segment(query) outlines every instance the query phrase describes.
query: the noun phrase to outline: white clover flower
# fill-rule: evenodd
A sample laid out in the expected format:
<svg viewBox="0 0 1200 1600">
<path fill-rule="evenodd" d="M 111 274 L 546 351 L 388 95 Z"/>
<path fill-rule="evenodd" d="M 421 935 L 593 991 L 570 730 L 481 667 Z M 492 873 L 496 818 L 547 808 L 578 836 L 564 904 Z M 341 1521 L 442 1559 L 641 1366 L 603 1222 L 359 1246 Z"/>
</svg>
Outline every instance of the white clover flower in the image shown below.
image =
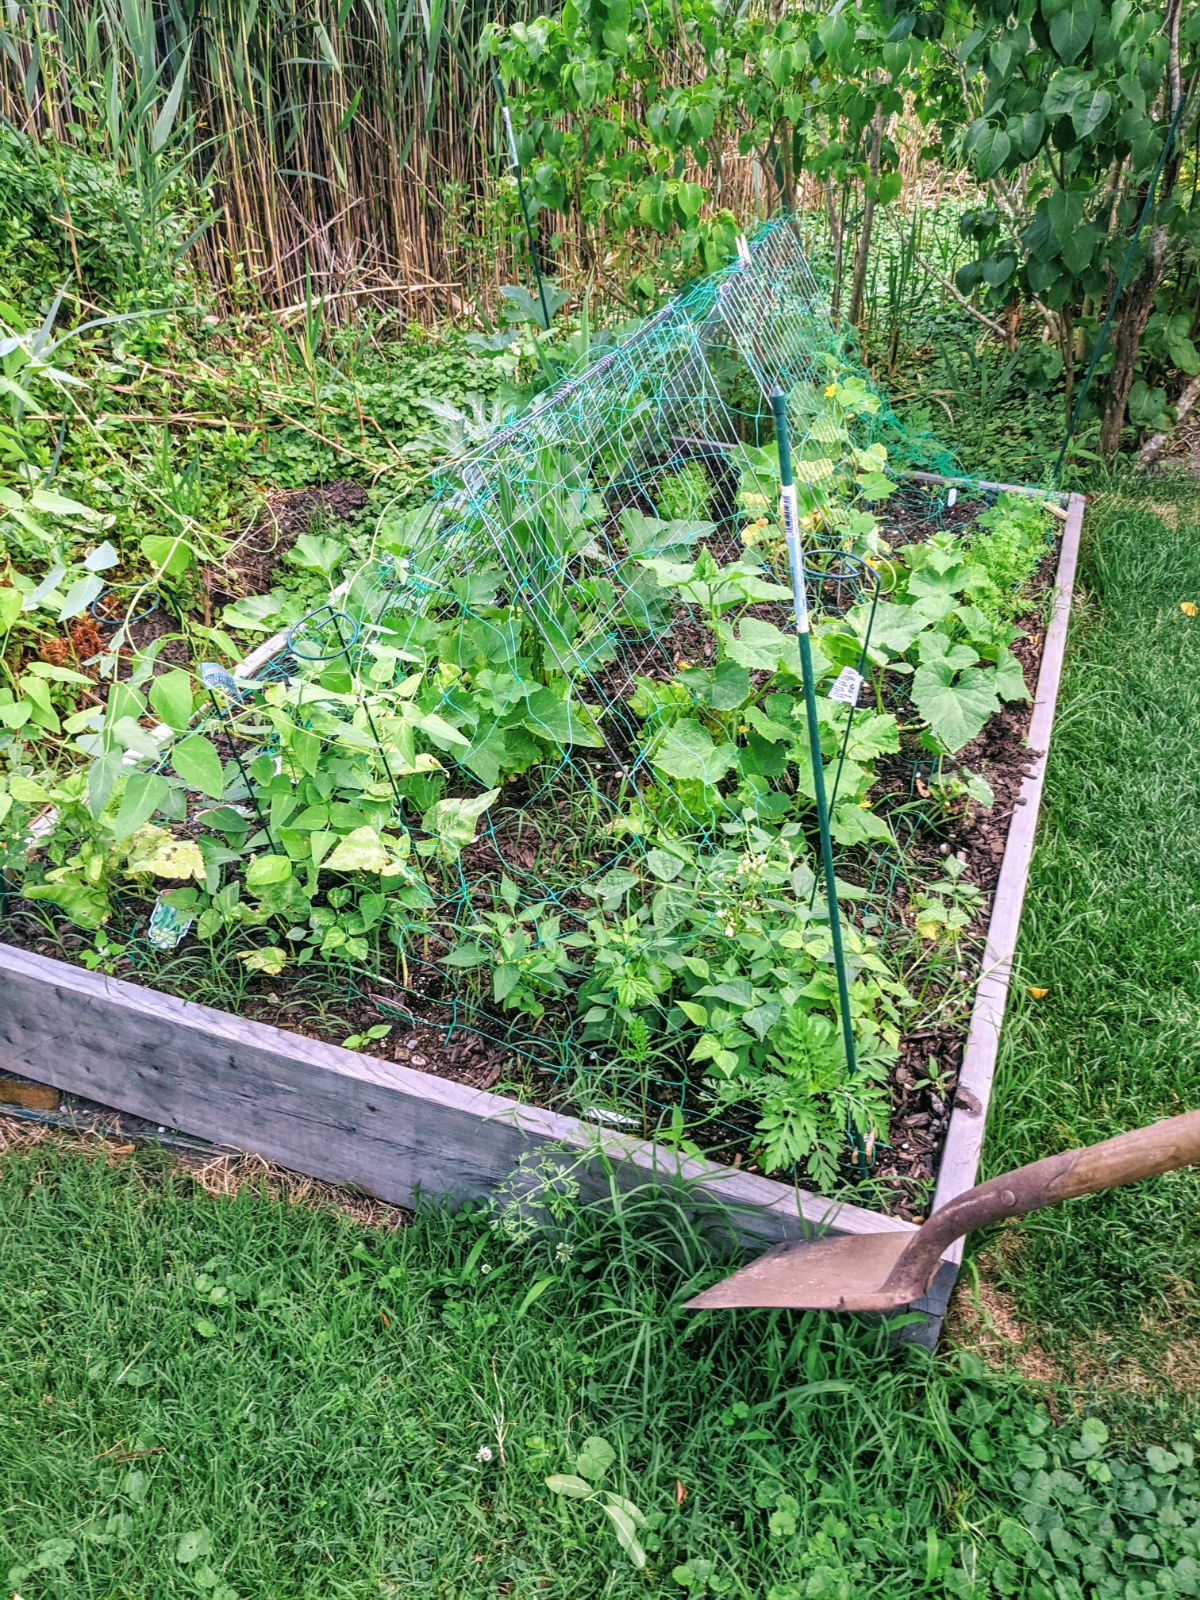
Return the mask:
<svg viewBox="0 0 1200 1600">
<path fill-rule="evenodd" d="M 490 1462 L 494 1456 L 492 1450 L 489 1446 L 484 1445 L 475 1453 L 475 1461 L 483 1463 Z"/>
</svg>

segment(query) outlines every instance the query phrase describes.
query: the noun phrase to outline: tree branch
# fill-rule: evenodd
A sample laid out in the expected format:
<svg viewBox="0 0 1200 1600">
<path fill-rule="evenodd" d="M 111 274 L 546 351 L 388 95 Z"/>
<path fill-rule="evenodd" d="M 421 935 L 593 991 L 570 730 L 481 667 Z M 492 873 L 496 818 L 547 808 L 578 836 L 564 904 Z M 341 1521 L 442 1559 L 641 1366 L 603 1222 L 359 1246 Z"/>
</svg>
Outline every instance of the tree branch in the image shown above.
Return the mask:
<svg viewBox="0 0 1200 1600">
<path fill-rule="evenodd" d="M 1142 469 L 1156 464 L 1164 452 L 1172 433 L 1187 417 L 1200 399 L 1200 374 L 1189 381 L 1174 404 L 1175 416 L 1170 428 L 1155 433 L 1143 445 L 1137 457 L 1137 466 Z"/>
<path fill-rule="evenodd" d="M 1002 324 L 990 317 L 973 305 L 969 299 L 961 293 L 951 279 L 947 278 L 922 255 L 914 249 L 913 256 L 926 272 L 935 280 L 974 318 L 1003 340 L 1008 341 L 1008 331 Z M 885 212 L 888 222 L 902 240 L 903 234 L 898 220 L 889 212 Z"/>
</svg>

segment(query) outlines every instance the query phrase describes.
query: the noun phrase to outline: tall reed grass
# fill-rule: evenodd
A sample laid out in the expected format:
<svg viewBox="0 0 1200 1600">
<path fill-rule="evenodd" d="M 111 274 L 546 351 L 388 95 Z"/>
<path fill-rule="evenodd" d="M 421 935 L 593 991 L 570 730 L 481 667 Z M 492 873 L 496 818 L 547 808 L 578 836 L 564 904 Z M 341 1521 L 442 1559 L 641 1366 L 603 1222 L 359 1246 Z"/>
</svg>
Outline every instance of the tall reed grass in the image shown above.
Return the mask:
<svg viewBox="0 0 1200 1600">
<path fill-rule="evenodd" d="M 375 298 L 428 320 L 490 302 L 499 284 L 527 274 L 524 243 L 514 209 L 492 81 L 479 48 L 485 24 L 516 21 L 533 0 L 356 0 L 3 0 L 0 10 L 0 118 L 40 138 L 39 147 L 59 173 L 63 227 L 73 241 L 70 196 L 61 154 L 74 148 L 118 168 L 134 201 L 124 226 L 131 254 L 193 247 L 208 275 L 231 302 L 299 312 L 319 297 L 325 322 L 336 325 L 354 304 Z M 810 215 L 827 211 L 834 242 L 835 309 L 839 307 L 842 267 L 854 258 L 841 245 L 862 223 L 859 183 L 844 182 L 836 194 L 804 173 L 798 203 Z M 609 254 L 574 216 L 544 213 L 538 223 L 544 242 L 553 236 L 558 269 L 575 276 L 600 273 Z M 720 160 L 720 203 L 746 218 L 770 204 L 758 156 L 730 148 Z M 900 130 L 907 192 L 921 196 L 920 142 Z M 198 229 L 165 227 L 166 215 L 192 209 L 199 194 Z M 685 81 L 695 69 L 682 45 L 677 61 L 663 65 Z"/>
<path fill-rule="evenodd" d="M 493 275 L 508 255 L 509 220 L 495 203 L 498 144 L 491 87 L 477 55 L 480 30 L 497 13 L 477 0 L 49 0 L 39 5 L 8 0 L 0 21 L 0 116 L 52 143 L 80 145 L 117 162 L 139 187 L 163 191 L 186 170 L 208 195 L 212 220 L 197 245 L 213 278 L 232 293 L 248 287 L 277 308 L 321 292 L 331 306 L 341 297 L 381 296 L 411 304 L 433 296 L 444 311 L 485 266 Z"/>
</svg>

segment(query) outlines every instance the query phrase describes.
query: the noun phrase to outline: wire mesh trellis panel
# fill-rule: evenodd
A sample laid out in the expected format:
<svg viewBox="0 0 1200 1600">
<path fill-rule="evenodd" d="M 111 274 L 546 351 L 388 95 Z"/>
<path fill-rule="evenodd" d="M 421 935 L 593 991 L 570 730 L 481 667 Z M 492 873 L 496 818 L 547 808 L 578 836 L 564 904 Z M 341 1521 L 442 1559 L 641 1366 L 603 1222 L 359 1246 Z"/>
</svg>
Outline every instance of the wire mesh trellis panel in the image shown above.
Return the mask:
<svg viewBox="0 0 1200 1600">
<path fill-rule="evenodd" d="M 673 300 L 608 355 L 577 373 L 442 475 L 430 510 L 357 575 L 340 610 L 324 608 L 293 632 L 289 658 L 271 665 L 267 716 L 319 741 L 321 759 L 372 761 L 395 795 L 394 825 L 412 842 L 424 887 L 399 930 L 400 982 L 371 991 L 381 1008 L 500 1040 L 544 1074 L 587 1078 L 586 1099 L 612 1099 L 630 1087 L 611 1051 L 620 1012 L 639 1019 L 620 1051 L 648 1122 L 672 1105 L 703 1120 L 726 1115 L 683 1063 L 695 1041 L 666 1026 L 670 986 L 660 960 L 645 955 L 647 926 L 660 956 L 703 940 L 714 973 L 762 900 L 793 901 L 818 916 L 811 851 L 800 824 L 779 830 L 798 781 L 796 759 L 781 757 L 751 724 L 768 713 L 755 705 L 733 741 L 712 724 L 778 670 L 798 671 L 786 550 L 769 526 L 778 488 L 766 427 L 771 388 L 788 391 L 805 460 L 811 460 L 814 508 L 851 442 L 806 392 L 827 385 L 834 330 L 790 223 L 769 224 L 738 262 Z M 809 554 L 813 604 L 844 610 L 878 593 L 878 575 L 857 556 L 814 535 Z M 573 937 L 588 925 L 591 973 L 573 967 Z M 659 1041 L 646 1043 L 645 1019 L 660 1001 Z M 511 992 L 495 980 L 500 968 L 514 972 Z"/>
<path fill-rule="evenodd" d="M 654 1133 L 670 1120 L 718 1149 L 754 1146 L 761 1108 L 723 1080 L 722 1048 L 704 1019 L 716 996 L 742 994 L 751 968 L 799 952 L 809 964 L 805 1005 L 837 1013 L 808 801 L 813 792 L 770 412 L 772 390 L 786 394 L 802 500 L 810 605 L 844 619 L 850 692 L 821 699 L 830 802 L 869 910 L 853 914 L 845 933 L 856 966 L 905 866 L 891 834 L 860 807 L 856 707 L 882 582 L 861 507 L 875 488 L 922 520 L 939 514 L 926 489 L 898 488 L 877 442 L 898 425 L 845 356 L 791 222 L 767 224 L 730 267 L 690 287 L 601 360 L 584 367 L 439 476 L 429 508 L 388 523 L 346 590 L 303 620 L 248 693 L 213 687 L 205 728 L 238 772 L 213 825 L 257 834 L 309 884 L 295 936 L 314 992 L 361 1015 L 436 1029 L 447 1049 L 465 1036 L 485 1041 L 510 1078 L 526 1071 L 546 1090 Z M 799 1104 L 878 1091 L 898 1033 L 898 1011 L 878 995 L 854 1012 L 862 1086 L 826 1050 L 826 1076 L 792 1095 Z M 287 926 L 291 882 L 252 881 L 246 874 L 272 930 Z M 781 982 L 782 1016 L 748 1013 L 760 1043 L 788 1021 L 788 982 Z M 338 873 L 378 873 L 379 891 L 350 891 Z M 802 1060 L 806 1040 L 794 1035 L 779 1053 Z M 895 814 L 920 797 L 917 773 Z"/>
</svg>

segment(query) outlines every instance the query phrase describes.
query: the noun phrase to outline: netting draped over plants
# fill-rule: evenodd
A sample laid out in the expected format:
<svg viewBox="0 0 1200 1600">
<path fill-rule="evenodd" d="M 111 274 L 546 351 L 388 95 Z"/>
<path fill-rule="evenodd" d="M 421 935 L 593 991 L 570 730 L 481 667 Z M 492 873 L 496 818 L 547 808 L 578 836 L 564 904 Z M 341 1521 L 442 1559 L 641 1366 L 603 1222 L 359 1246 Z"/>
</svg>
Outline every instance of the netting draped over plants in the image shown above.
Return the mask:
<svg viewBox="0 0 1200 1600">
<path fill-rule="evenodd" d="M 795 788 L 812 784 L 751 725 L 769 712 L 755 705 L 730 740 L 711 717 L 746 701 L 752 684 L 796 665 L 786 553 L 773 521 L 779 482 L 770 428 L 770 392 L 787 394 L 808 528 L 811 601 L 845 610 L 876 595 L 876 572 L 851 550 L 836 486 L 871 464 L 872 397 L 862 385 L 862 405 L 829 403 L 844 366 L 825 302 L 789 220 L 770 222 L 728 268 L 696 284 L 441 475 L 430 507 L 407 522 L 336 604 L 305 619 L 266 674 L 268 711 L 288 762 L 315 736 L 324 762 L 375 756 L 396 798 L 394 824 L 411 850 L 400 982 L 372 989 L 371 999 L 389 1013 L 498 1038 L 543 1074 L 573 1075 L 576 1100 L 612 1103 L 621 1071 L 611 1052 L 616 1028 L 626 1068 L 657 1056 L 644 1016 L 664 984 L 653 957 L 684 925 L 704 928 L 707 965 L 719 976 L 721 940 L 742 933 L 745 908 L 765 898 L 798 903 L 819 921 L 813 855 L 800 824 L 779 830 Z M 650 1102 L 703 1113 L 676 1037 L 676 1059 L 656 1088 L 640 1073 L 644 1118 Z M 572 969 L 573 934 L 604 916 L 590 975 Z M 847 707 L 834 801 L 854 710 Z M 427 701 L 430 676 L 442 687 L 436 710 Z M 512 968 L 513 990 L 494 980 L 500 968 Z"/>
<path fill-rule="evenodd" d="M 624 764 L 643 718 L 627 706 L 634 679 L 656 660 L 673 666 L 681 636 L 679 606 L 663 611 L 659 585 L 647 582 L 641 564 L 695 542 L 684 522 L 709 522 L 721 558 L 744 553 L 740 534 L 751 512 L 773 506 L 778 490 L 767 398 L 776 387 L 785 391 L 810 504 L 836 525 L 835 480 L 852 468 L 851 452 L 875 426 L 871 413 L 861 412 L 850 430 L 819 402 L 842 363 L 829 364 L 839 342 L 791 222 L 768 223 L 739 260 L 668 303 L 608 355 L 581 370 L 441 475 L 436 499 L 413 533 L 411 549 L 355 587 L 354 602 L 367 627 L 463 602 L 464 580 L 500 567 L 508 598 L 523 609 L 564 678 L 593 692 L 603 712 L 598 728 L 611 752 Z M 764 548 L 764 566 L 779 566 Z"/>
<path fill-rule="evenodd" d="M 765 1170 L 796 1170 L 823 1188 L 835 1182 L 847 1131 L 882 1130 L 907 993 L 879 946 L 889 891 L 902 873 L 903 794 L 880 815 L 872 797 L 877 761 L 902 760 L 899 726 L 878 679 L 863 697 L 879 616 L 891 659 L 909 649 L 925 622 L 886 601 L 895 571 L 876 511 L 906 498 L 891 469 L 915 449 L 844 349 L 790 219 L 768 223 L 725 270 L 698 282 L 440 474 L 424 509 L 381 516 L 368 556 L 352 578 L 291 630 L 287 644 L 252 681 L 204 675 L 205 723 L 193 725 L 168 758 L 175 775 L 221 803 L 199 809 L 166 783 L 148 793 L 200 848 L 144 827 L 130 843 L 128 871 L 182 877 L 181 862 L 208 888 L 161 895 L 145 941 L 150 964 L 189 928 L 248 974 L 305 990 L 363 1040 L 395 1030 L 451 1068 L 469 1054 L 475 1081 L 524 1080 L 532 1093 L 610 1121 L 756 1154 Z M 772 397 L 786 397 L 819 699 L 820 766 L 814 769 L 794 608 L 795 565 L 783 527 Z M 838 969 L 818 863 L 817 772 L 823 775 L 844 890 L 846 963 Z M 947 548 L 926 586 L 944 613 L 966 569 Z"/>
</svg>

